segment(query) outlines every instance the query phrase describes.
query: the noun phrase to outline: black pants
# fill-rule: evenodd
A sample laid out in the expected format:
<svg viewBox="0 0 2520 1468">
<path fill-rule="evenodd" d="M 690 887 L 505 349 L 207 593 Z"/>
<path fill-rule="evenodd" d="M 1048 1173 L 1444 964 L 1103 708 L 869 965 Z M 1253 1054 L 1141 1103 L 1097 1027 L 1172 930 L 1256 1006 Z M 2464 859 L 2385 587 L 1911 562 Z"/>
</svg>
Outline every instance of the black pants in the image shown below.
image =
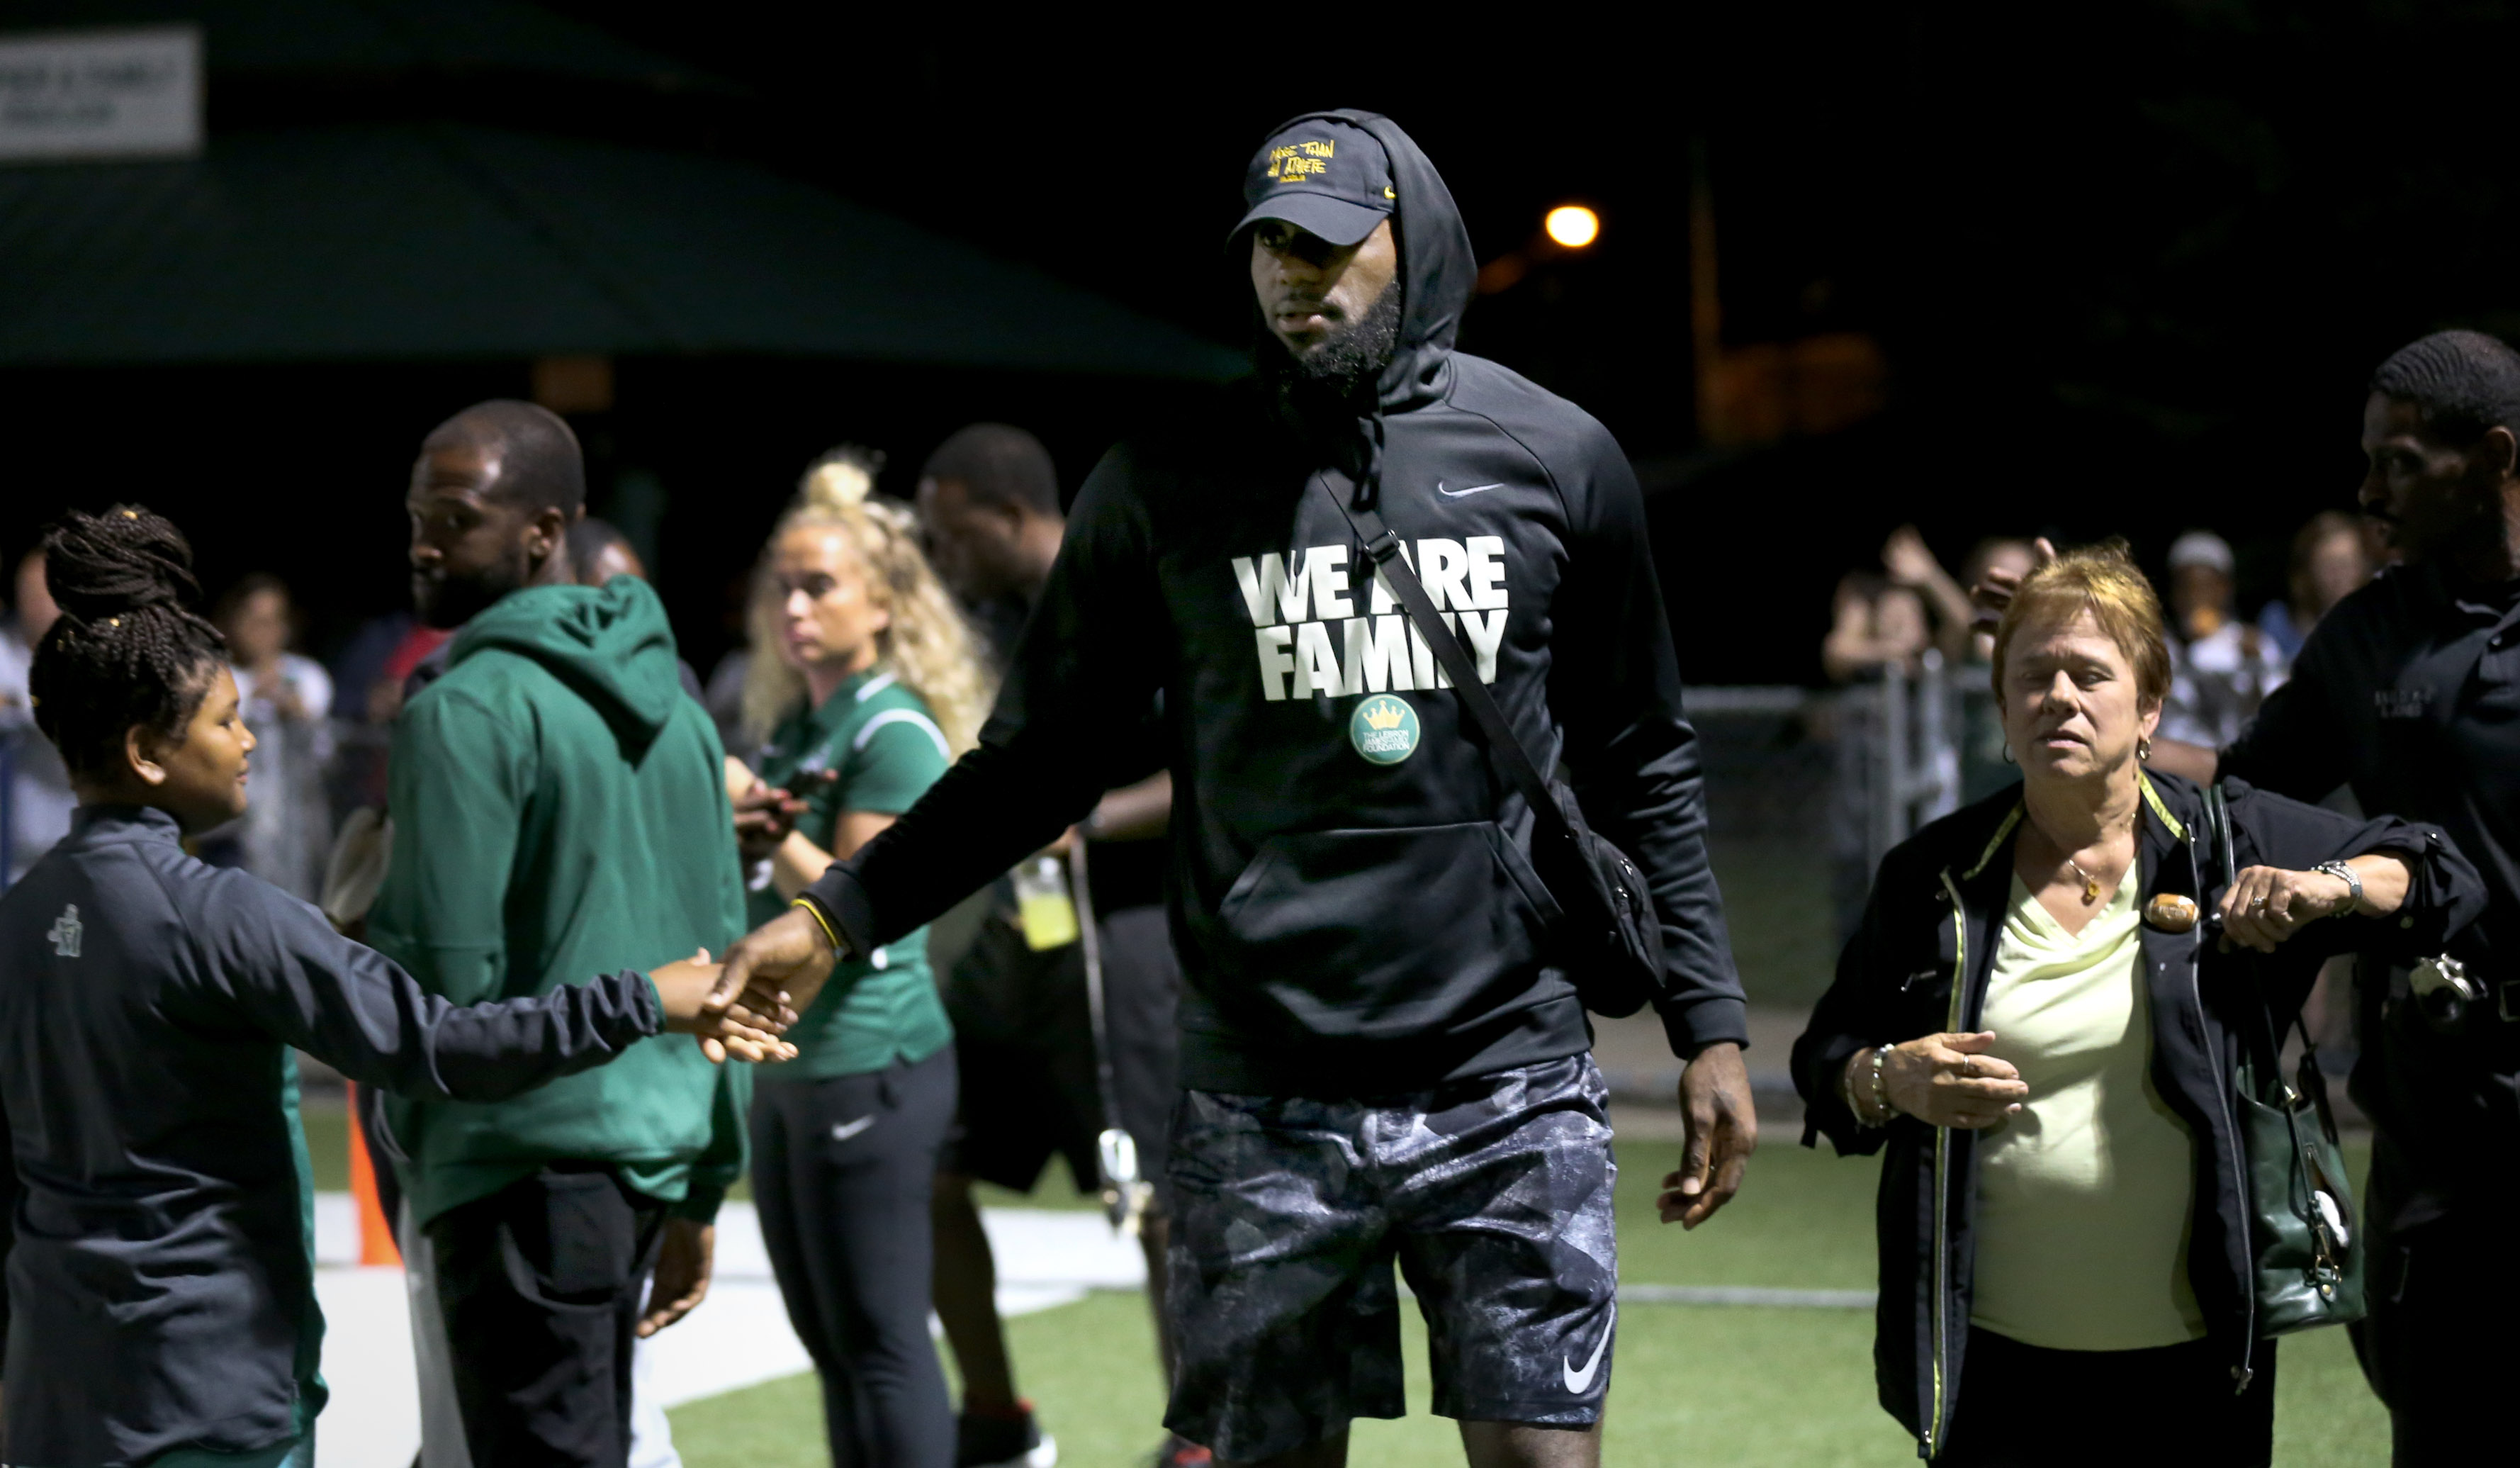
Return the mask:
<svg viewBox="0 0 2520 1468">
<path fill-rule="evenodd" d="M 2365 1216 L 2370 1231 L 2365 1285 L 2370 1313 L 2355 1332 L 2365 1374 L 2392 1413 L 2393 1462 L 2399 1468 L 2507 1461 L 2515 1454 L 2508 1392 L 2520 1377 L 2520 1337 L 2512 1326 L 2520 1293 L 2503 1264 L 2508 1256 L 2516 1199 L 2436 1195 L 2422 1187 L 2385 1137 L 2376 1141 Z"/>
<path fill-rule="evenodd" d="M 751 1115 L 753 1190 L 763 1237 L 793 1327 L 816 1364 L 823 1390 L 831 1458 L 834 1468 L 953 1468 L 956 1451 L 955 1426 L 944 1378 L 929 1334 L 932 1254 L 930 1198 L 939 1153 L 956 1111 L 956 1052 L 949 1046 L 918 1064 L 818 1080 L 765 1080 L 755 1086 Z"/>
<path fill-rule="evenodd" d="M 1052 1156 L 1064 1156 L 1080 1192 L 1099 1186 L 1098 1136 L 1109 1124 L 1098 1078 L 1097 1052 L 1080 945 L 1038 951 L 1028 948 L 1010 907 L 993 911 L 944 983 L 944 999 L 955 1029 L 961 1110 L 942 1162 L 944 1170 L 1029 1193 Z M 1180 1092 L 1177 1010 L 1182 981 L 1163 907 L 1132 907 L 1109 912 L 1101 921 L 1106 1023 L 1118 1121 L 1136 1142 L 1141 1176 L 1156 1185 L 1158 1208 L 1168 1211 L 1168 1126 Z"/>
<path fill-rule="evenodd" d="M 428 1226 L 452 1361 L 453 1380 L 473 1468 L 623 1468 L 629 1453 L 632 1353 L 642 1291 L 654 1263 L 666 1216 L 665 1205 L 626 1187 L 608 1166 L 562 1163 L 439 1216 Z"/>
<path fill-rule="evenodd" d="M 2161 1461 L 2205 1468 L 2262 1468 L 2271 1461 L 2276 1343 L 2261 1340 L 2253 1353 L 2253 1378 L 2246 1393 L 2234 1393 L 2232 1349 L 2218 1339 L 2145 1350 L 2090 1352 L 2044 1349 L 1973 1327 L 1968 1333 L 1949 1440 L 1934 1468 L 2119 1468 L 2132 1463 Z"/>
</svg>

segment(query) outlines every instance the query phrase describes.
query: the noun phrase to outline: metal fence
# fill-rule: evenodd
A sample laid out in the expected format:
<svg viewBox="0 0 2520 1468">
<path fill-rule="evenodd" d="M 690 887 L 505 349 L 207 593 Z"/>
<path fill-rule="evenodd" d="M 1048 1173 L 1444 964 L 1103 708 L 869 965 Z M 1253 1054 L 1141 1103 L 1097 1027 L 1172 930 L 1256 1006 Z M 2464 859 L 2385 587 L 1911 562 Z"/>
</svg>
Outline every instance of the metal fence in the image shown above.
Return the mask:
<svg viewBox="0 0 2520 1468">
<path fill-rule="evenodd" d="M 1688 708 L 1700 736 L 1707 785 L 1710 846 L 1745 984 L 1754 1002 L 1794 1006 L 1811 1003 L 1826 986 L 1840 944 L 1854 929 L 1881 856 L 1926 823 L 2005 783 L 2016 773 L 2002 762 L 1991 693 L 1973 665 L 1954 669 L 1930 653 L 1915 672 L 1893 668 L 1878 679 L 1832 691 L 1786 687 L 1706 687 L 1689 690 Z"/>
</svg>

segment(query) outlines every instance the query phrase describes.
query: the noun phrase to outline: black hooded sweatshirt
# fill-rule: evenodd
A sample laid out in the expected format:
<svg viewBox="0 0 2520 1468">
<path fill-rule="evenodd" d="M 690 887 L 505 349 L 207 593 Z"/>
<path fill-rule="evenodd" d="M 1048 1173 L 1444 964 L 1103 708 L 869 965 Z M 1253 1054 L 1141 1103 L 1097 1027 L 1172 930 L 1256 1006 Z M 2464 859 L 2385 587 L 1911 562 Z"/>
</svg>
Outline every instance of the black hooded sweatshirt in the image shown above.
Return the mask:
<svg viewBox="0 0 2520 1468">
<path fill-rule="evenodd" d="M 1277 1095 L 1381 1096 L 1586 1051 L 1590 1029 L 1539 918 L 1526 805 L 1495 773 L 1476 730 L 1363 555 L 1333 494 L 1375 502 L 1526 746 L 1563 758 L 1589 821 L 1635 858 L 1649 880 L 1667 945 L 1659 1011 L 1677 1054 L 1746 1036 L 1743 1002 L 1705 849 L 1700 768 L 1633 471 L 1598 421 L 1512 373 L 1451 346 L 1476 269 L 1453 199 L 1426 157 L 1386 117 L 1340 112 L 1389 151 L 1403 267 L 1400 340 L 1372 403 L 1296 422 L 1267 390 L 1247 390 L 1112 449 L 1082 487 L 1053 573 L 1020 641 L 982 742 L 889 830 L 807 890 L 859 952 L 912 930 L 1083 817 L 1127 766 L 1141 711 L 1160 697 L 1165 757 L 1175 778 L 1169 901 L 1184 971 L 1182 1082 L 1190 1088 Z M 1363 713 L 1392 719 L 1391 697 L 1408 705 L 1419 735 L 1413 753 L 1383 764 Z"/>
</svg>

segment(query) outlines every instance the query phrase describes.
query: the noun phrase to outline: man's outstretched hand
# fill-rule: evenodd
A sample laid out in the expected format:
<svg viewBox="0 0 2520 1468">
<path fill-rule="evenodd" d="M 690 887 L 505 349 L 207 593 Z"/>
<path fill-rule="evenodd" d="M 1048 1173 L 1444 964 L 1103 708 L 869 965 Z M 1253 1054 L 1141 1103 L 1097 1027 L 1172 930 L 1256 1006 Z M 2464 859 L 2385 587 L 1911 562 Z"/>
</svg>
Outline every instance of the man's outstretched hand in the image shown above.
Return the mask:
<svg viewBox="0 0 2520 1468">
<path fill-rule="evenodd" d="M 794 828 L 797 817 L 806 809 L 805 803 L 785 790 L 757 783 L 732 798 L 735 830 L 741 854 L 747 865 L 770 857 Z"/>
<path fill-rule="evenodd" d="M 1999 568 L 1990 568 L 1982 579 L 1970 588 L 1970 598 L 1975 611 L 1972 626 L 1977 631 L 1994 632 L 2022 579 L 2018 574 Z M 2033 541 L 2035 566 L 2044 566 L 2056 559 L 2057 553 L 2051 542 L 2044 536 Z"/>
<path fill-rule="evenodd" d="M 730 755 L 724 764 L 725 785 L 732 804 L 735 832 L 742 856 L 747 866 L 770 858 L 795 828 L 796 821 L 808 807 L 802 792 L 769 786 L 741 760 Z M 828 785 L 837 780 L 837 770 L 801 774 L 795 782 Z"/>
<path fill-rule="evenodd" d="M 1751 1089 L 1739 1047 L 1731 1041 L 1709 1044 L 1685 1068 L 1678 1091 L 1686 1129 L 1682 1169 L 1665 1176 L 1658 1204 L 1661 1221 L 1693 1229 L 1729 1202 L 1741 1187 L 1748 1158 L 1757 1145 L 1757 1124 Z"/>
<path fill-rule="evenodd" d="M 713 1062 L 722 1062 L 730 1055 L 751 1062 L 782 1061 L 795 1057 L 796 1049 L 780 1037 L 797 1017 L 784 995 L 772 987 L 737 990 L 723 1003 L 713 1002 L 722 977 L 720 966 L 711 962 L 705 948 L 692 957 L 658 967 L 650 974 L 663 1007 L 666 1031 L 698 1035 L 702 1049 Z"/>
<path fill-rule="evenodd" d="M 797 1014 L 809 1008 L 834 964 L 835 953 L 820 920 L 804 910 L 793 906 L 744 937 L 728 951 L 715 986 L 705 1003 L 714 1012 L 742 1002 L 748 1006 L 755 996 L 777 994 Z"/>
</svg>

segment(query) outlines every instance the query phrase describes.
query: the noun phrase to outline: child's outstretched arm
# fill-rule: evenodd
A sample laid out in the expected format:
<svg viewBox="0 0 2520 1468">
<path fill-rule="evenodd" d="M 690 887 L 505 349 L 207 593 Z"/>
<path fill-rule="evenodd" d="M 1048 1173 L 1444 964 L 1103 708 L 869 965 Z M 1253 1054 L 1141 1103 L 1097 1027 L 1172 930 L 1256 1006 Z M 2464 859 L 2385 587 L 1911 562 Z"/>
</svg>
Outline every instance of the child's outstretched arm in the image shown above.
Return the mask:
<svg viewBox="0 0 2520 1468">
<path fill-rule="evenodd" d="M 187 923 L 203 962 L 198 981 L 207 1001 L 249 1018 L 257 1028 L 323 1060 L 359 1082 L 409 1094 L 492 1102 L 609 1061 L 638 1040 L 671 1030 L 696 1033 L 745 1059 L 785 1059 L 794 1051 L 777 1036 L 792 1014 L 757 1012 L 742 1000 L 718 1013 L 704 1007 L 716 967 L 696 958 L 661 964 L 653 977 L 629 970 L 557 987 L 549 993 L 457 1007 L 428 992 L 389 959 L 336 933 L 316 910 L 238 871 L 216 874 Z"/>
</svg>

